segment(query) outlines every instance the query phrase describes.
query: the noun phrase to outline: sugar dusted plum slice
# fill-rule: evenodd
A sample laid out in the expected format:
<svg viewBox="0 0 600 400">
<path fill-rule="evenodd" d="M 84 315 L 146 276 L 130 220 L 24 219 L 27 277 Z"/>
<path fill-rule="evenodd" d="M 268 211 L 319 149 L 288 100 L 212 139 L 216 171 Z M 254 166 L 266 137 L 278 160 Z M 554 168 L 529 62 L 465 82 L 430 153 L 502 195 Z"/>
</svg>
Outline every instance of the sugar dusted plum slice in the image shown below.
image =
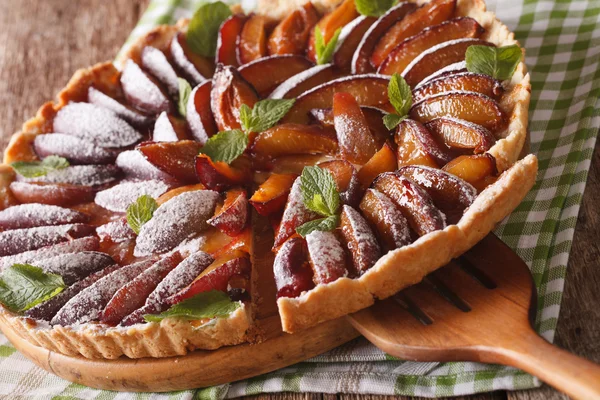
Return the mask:
<svg viewBox="0 0 600 400">
<path fill-rule="evenodd" d="M 493 46 L 493 44 L 483 40 L 472 38 L 464 38 L 444 42 L 432 47 L 421 53 L 418 57 L 414 58 L 401 74 L 409 85 L 413 87 L 436 71 L 448 65 L 464 60 L 467 48 L 474 45 L 483 46 Z"/>
<path fill-rule="evenodd" d="M 335 154 L 338 149 L 338 142 L 334 133 L 329 129 L 325 129 L 317 125 L 307 125 L 291 123 L 287 123 L 275 126 L 257 135 L 251 147 L 252 152 L 258 156 L 265 158 L 273 158 L 290 154 Z"/>
<path fill-rule="evenodd" d="M 313 273 L 308 260 L 308 248 L 305 240 L 296 236 L 286 241 L 279 249 L 276 254 L 273 266 L 276 288 L 277 286 L 277 298 L 284 297 L 297 297 L 303 292 L 314 288 Z"/>
<path fill-rule="evenodd" d="M 36 183 L 22 182 L 15 181 L 10 184 L 10 190 L 17 200 L 22 203 L 38 203 L 50 205 L 65 206 L 93 201 L 95 191 L 92 187 L 87 186 L 64 184 Z"/>
<path fill-rule="evenodd" d="M 346 259 L 344 249 L 340 241 L 333 232 L 314 231 L 306 236 L 306 240 L 308 249 L 310 264 L 314 272 L 313 279 L 315 284 L 324 284 L 332 282 L 342 277 L 348 276 L 348 271 L 346 267 Z"/>
<path fill-rule="evenodd" d="M 0 211 L 0 230 L 4 230 L 30 228 L 42 226 L 58 225 L 88 222 L 89 216 L 81 212 L 67 208 L 50 205 L 32 203 L 30 204 L 22 204 L 13 206 Z"/>
<path fill-rule="evenodd" d="M 0 257 L 0 271 L 16 263 L 30 263 L 56 256 L 61 254 L 74 253 L 85 251 L 97 251 L 99 248 L 99 241 L 97 237 L 92 236 L 85 237 L 34 250 L 21 253 L 11 256 Z"/>
<path fill-rule="evenodd" d="M 163 52 L 152 46 L 145 46 L 141 53 L 141 63 L 142 67 L 163 84 L 169 94 L 173 99 L 177 99 L 179 94 L 179 87 L 176 73 Z"/>
<path fill-rule="evenodd" d="M 103 241 L 109 241 L 115 244 L 130 242 L 135 239 L 137 235 L 131 228 L 127 222 L 126 216 L 121 218 L 101 225 L 96 228 L 96 232 L 99 238 Z"/>
<path fill-rule="evenodd" d="M 211 108 L 217 126 L 220 131 L 240 128 L 239 109 L 243 103 L 251 109 L 258 100 L 258 96 L 254 88 L 239 74 L 235 68 L 218 64 L 213 78 L 211 94 Z"/>
<path fill-rule="evenodd" d="M 369 106 L 360 106 L 360 109 L 367 122 L 370 131 L 378 146 L 382 146 L 389 137 L 390 136 L 390 132 L 385 126 L 383 122 L 383 117 L 388 113 L 380 108 Z M 334 127 L 334 117 L 332 108 L 314 108 L 316 109 L 311 109 L 309 113 L 311 118 L 315 120 L 324 127 Z"/>
<path fill-rule="evenodd" d="M 410 117 L 422 123 L 426 123 L 436 118 L 445 117 L 452 117 L 465 120 L 482 126 L 492 132 L 498 132 L 505 128 L 507 122 L 507 118 L 505 114 L 500 108 L 497 102 L 483 94 L 472 92 L 455 91 L 453 92 L 441 93 L 424 99 L 413 105 L 410 111 Z"/>
<path fill-rule="evenodd" d="M 124 173 L 126 178 L 130 179 L 145 180 L 157 180 L 165 182 L 167 185 L 172 186 L 179 184 L 173 177 L 159 169 L 148 161 L 140 151 L 136 150 L 129 150 L 120 153 L 116 160 L 116 164 Z"/>
<path fill-rule="evenodd" d="M 317 65 L 296 74 L 284 81 L 271 92 L 268 98 L 279 99 L 289 99 L 294 98 L 311 89 L 325 83 L 343 76 L 343 73 L 334 64 L 325 64 L 321 65 Z"/>
<path fill-rule="evenodd" d="M 386 196 L 380 192 L 374 189 L 368 189 L 360 204 L 360 208 L 365 218 L 375 229 L 384 249 L 388 251 L 407 245 L 411 243 L 411 233 L 409 227 L 408 222 L 394 203 Z"/>
<path fill-rule="evenodd" d="M 9 230 L 0 233 L 0 256 L 7 256 L 38 249 L 42 247 L 48 246 L 74 239 L 92 235 L 95 229 L 92 226 L 84 224 L 67 224 L 63 225 L 46 226 L 30 228 Z"/>
<path fill-rule="evenodd" d="M 190 255 L 182 261 L 161 281 L 147 298 L 144 305 L 130 314 L 121 321 L 121 325 L 128 326 L 138 323 L 143 323 L 145 314 L 156 314 L 164 311 L 169 308 L 168 298 L 174 295 L 187 286 L 209 266 L 214 260 L 210 255 L 201 251 L 199 251 Z"/>
<path fill-rule="evenodd" d="M 376 68 L 380 66 L 394 48 L 404 40 L 419 33 L 424 29 L 430 26 L 437 25 L 451 18 L 454 14 L 456 6 L 456 0 L 432 0 L 409 14 L 389 29 L 378 41 L 370 57 L 371 64 Z"/>
<path fill-rule="evenodd" d="M 129 103 L 143 112 L 150 114 L 157 115 L 164 111 L 170 112 L 174 110 L 174 106 L 167 94 L 163 92 L 160 84 L 153 78 L 144 73 L 140 67 L 132 60 L 128 60 L 126 63 L 121 75 L 120 80 L 124 95 Z"/>
<path fill-rule="evenodd" d="M 479 38 L 485 30 L 474 19 L 467 17 L 462 17 L 453 19 L 425 29 L 420 33 L 405 40 L 395 47 L 378 69 L 378 73 L 389 75 L 396 73 L 402 73 L 409 64 L 422 53 L 428 49 L 447 41 L 465 38 Z"/>
<path fill-rule="evenodd" d="M 146 159 L 160 170 L 180 181 L 184 183 L 193 183 L 198 182 L 195 167 L 195 159 L 201 147 L 199 142 L 188 140 L 180 140 L 175 142 L 160 142 L 156 143 L 146 142 L 139 145 L 138 149 Z"/>
<path fill-rule="evenodd" d="M 363 188 L 369 187 L 375 178 L 381 173 L 394 171 L 397 167 L 397 160 L 392 146 L 386 142 L 380 149 L 380 150 L 371 157 L 366 164 L 363 165 L 358 172 L 357 177 Z"/>
<path fill-rule="evenodd" d="M 383 193 L 393 201 L 407 219 L 411 228 L 420 236 L 422 236 L 433 231 L 444 229 L 446 226 L 445 215 L 434 205 L 433 201 L 427 192 L 413 181 L 397 173 L 390 173 L 381 174 L 373 183 L 373 188 Z"/>
<path fill-rule="evenodd" d="M 227 65 L 235 67 L 239 65 L 237 57 L 237 43 L 246 20 L 246 16 L 240 14 L 236 14 L 231 16 L 223 22 L 219 30 L 215 62 L 217 65 L 217 69 L 219 64 Z"/>
<path fill-rule="evenodd" d="M 170 46 L 170 53 L 172 61 L 175 64 L 185 77 L 194 86 L 202 83 L 211 77 L 214 70 L 214 65 L 212 61 L 192 52 L 187 45 L 186 36 L 183 32 L 180 32 L 174 36 Z"/>
<path fill-rule="evenodd" d="M 90 251 L 85 252 L 64 254 L 34 262 L 34 265 L 39 267 L 46 272 L 60 275 L 63 279 L 66 285 L 70 285 L 82 279 L 95 272 L 114 264 L 114 260 L 107 254 L 100 252 Z"/>
<path fill-rule="evenodd" d="M 267 31 L 269 27 L 267 19 L 263 15 L 254 14 L 247 19 L 240 33 L 237 45 L 237 53 L 239 64 L 242 65 L 254 61 L 267 55 Z"/>
<path fill-rule="evenodd" d="M 150 267 L 146 269 L 129 282 L 116 291 L 100 315 L 100 322 L 113 326 L 117 325 L 122 319 L 145 304 L 147 298 L 155 289 L 160 282 L 166 277 L 169 272 L 173 270 L 182 259 L 179 253 L 175 252 L 159 260 Z"/>
<path fill-rule="evenodd" d="M 162 181 L 154 180 L 147 181 L 131 182 L 123 182 L 110 188 L 97 193 L 95 199 L 95 203 L 108 210 L 118 212 L 125 212 L 128 206 L 136 201 L 139 196 L 148 195 L 153 198 L 157 198 L 168 190 L 169 186 Z"/>
<path fill-rule="evenodd" d="M 36 154 L 42 159 L 50 155 L 54 155 L 66 158 L 72 164 L 108 164 L 113 163 L 117 155 L 116 151 L 100 147 L 86 140 L 74 136 L 63 134 L 56 133 L 52 134 L 45 134 L 36 136 L 33 144 Z"/>
<path fill-rule="evenodd" d="M 103 277 L 81 291 L 67 302 L 56 314 L 51 321 L 51 325 L 59 325 L 66 326 L 94 321 L 100 318 L 102 311 L 117 291 L 152 265 L 156 260 L 150 259 L 124 266 Z"/>
<path fill-rule="evenodd" d="M 154 213 L 152 219 L 143 225 L 138 236 L 134 253 L 135 256 L 143 256 L 155 253 L 161 253 L 170 250 L 183 240 L 203 230 L 207 227 L 206 221 L 212 216 L 219 194 L 210 190 L 197 190 L 199 191 L 186 192 L 179 195 L 162 204 Z"/>
<path fill-rule="evenodd" d="M 249 167 L 249 161 L 246 157 L 242 156 L 235 160 L 229 165 L 223 162 L 213 162 L 206 154 L 199 154 L 196 158 L 195 169 L 196 167 L 196 174 L 200 182 L 208 189 L 221 190 L 229 187 L 246 183 L 251 177 L 251 171 Z"/>
<path fill-rule="evenodd" d="M 333 36 L 336 30 L 343 27 L 359 16 L 354 3 L 354 0 L 345 0 L 332 11 L 319 20 L 319 22 L 315 25 L 320 28 L 325 43 L 329 42 Z M 316 61 L 315 40 L 315 29 L 312 28 L 308 44 L 307 53 L 308 58 L 313 61 Z"/>
<path fill-rule="evenodd" d="M 333 63 L 339 68 L 346 71 L 350 70 L 353 56 L 365 33 L 378 19 L 374 17 L 364 16 L 359 16 L 343 27 L 338 38 L 338 45 L 337 45 L 333 55 Z"/>
<path fill-rule="evenodd" d="M 466 72 L 463 72 L 437 78 L 429 81 L 423 85 L 416 88 L 413 92 L 413 101 L 417 102 L 423 99 L 443 92 L 460 91 L 468 91 L 480 93 L 497 100 L 503 94 L 504 90 L 499 82 L 488 75 Z"/>
<path fill-rule="evenodd" d="M 342 92 L 336 92 L 333 97 L 333 111 L 335 131 L 337 135 L 340 154 L 347 160 L 356 164 L 365 164 L 377 151 L 376 144 L 368 125 L 367 121 L 354 97 L 348 93 Z"/>
<path fill-rule="evenodd" d="M 275 27 L 268 40 L 267 47 L 270 55 L 284 55 L 288 54 L 297 55 L 302 55 L 304 54 L 308 39 L 312 31 L 314 26 L 319 21 L 319 16 L 317 11 L 311 2 L 307 2 L 305 5 L 297 9 L 286 17 Z"/>
<path fill-rule="evenodd" d="M 438 143 L 430 132 L 420 123 L 414 120 L 408 119 L 404 119 L 398 126 L 395 138 L 397 149 L 398 166 L 415 164 L 436 167 L 441 166 L 452 160 L 452 155 L 449 150 Z"/>
<path fill-rule="evenodd" d="M 134 127 L 141 128 L 148 126 L 152 122 L 151 118 L 123 104 L 115 99 L 92 87 L 90 87 L 88 91 L 88 102 L 99 107 L 102 107 L 111 111 L 121 118 L 129 123 Z"/>
<path fill-rule="evenodd" d="M 362 195 L 362 189 L 357 178 L 356 170 L 350 162 L 345 160 L 332 160 L 319 163 L 319 167 L 328 170 L 331 174 L 335 182 L 340 195 L 340 199 L 343 204 L 357 205 Z"/>
<path fill-rule="evenodd" d="M 103 269 L 93 273 L 84 279 L 77 282 L 70 286 L 54 297 L 26 311 L 25 314 L 28 317 L 41 320 L 50 321 L 63 306 L 72 298 L 84 289 L 90 286 L 97 281 L 107 275 L 122 267 L 120 265 L 113 263 L 113 264 Z"/>
<path fill-rule="evenodd" d="M 130 125 L 110 110 L 87 103 L 69 103 L 58 111 L 53 121 L 53 127 L 55 132 L 70 135 L 92 143 L 102 147 L 117 148 L 131 145 L 141 140 L 142 136 Z"/>
<path fill-rule="evenodd" d="M 193 139 L 204 145 L 210 137 L 217 133 L 217 129 L 211 107 L 211 100 L 210 96 L 212 88 L 212 81 L 207 81 L 194 88 L 190 95 L 186 108 L 186 119 Z"/>
<path fill-rule="evenodd" d="M 424 79 L 418 84 L 415 86 L 415 90 L 419 88 L 425 84 L 431 81 L 445 76 L 449 76 L 460 73 L 468 72 L 465 60 L 458 62 L 449 65 L 433 73 Z"/>
<path fill-rule="evenodd" d="M 216 211 L 214 216 L 206 222 L 229 236 L 234 236 L 240 233 L 245 227 L 248 221 L 248 203 L 246 191 L 238 188 L 228 190 L 223 205 Z"/>
<path fill-rule="evenodd" d="M 286 241 L 291 236 L 295 233 L 296 228 L 305 223 L 315 219 L 319 218 L 319 215 L 309 209 L 304 205 L 300 178 L 296 178 L 293 184 L 285 206 L 283 215 L 280 223 L 277 229 L 274 242 L 274 248 L 278 247 Z"/>
<path fill-rule="evenodd" d="M 471 185 L 465 181 L 445 171 L 428 167 L 420 166 L 404 166 L 396 172 L 410 179 L 416 183 L 430 195 L 434 203 L 446 216 L 449 223 L 457 223 L 462 216 L 465 209 L 469 207 L 475 199 L 477 195 L 477 190 Z"/>
<path fill-rule="evenodd" d="M 376 238 L 369 225 L 360 213 L 350 206 L 344 205 L 342 208 L 340 223 L 341 233 L 343 239 L 350 253 L 354 269 L 355 274 L 359 276 L 364 273 L 374 265 L 381 255 L 381 250 Z"/>
<path fill-rule="evenodd" d="M 99 186 L 113 182 L 119 177 L 120 173 L 119 168 L 113 165 L 77 165 L 68 167 L 63 169 L 50 171 L 45 175 L 32 178 L 28 178 L 18 175 L 16 180 L 27 182 L 36 182 L 56 184 L 62 184 L 88 186 Z"/>
<path fill-rule="evenodd" d="M 294 105 L 283 118 L 282 122 L 291 122 L 303 124 L 307 124 L 310 120 L 309 113 L 312 108 L 328 108 L 333 106 L 333 94 L 339 92 L 346 92 L 353 96 L 359 105 L 386 107 L 390 106 L 387 92 L 387 88 L 389 81 L 389 77 L 375 74 L 365 74 L 363 75 L 354 75 L 333 80 L 316 87 L 298 96 Z"/>
<path fill-rule="evenodd" d="M 290 54 L 286 55 L 279 55 L 261 58 L 240 67 L 239 72 L 243 78 L 247 81 L 254 87 L 261 97 L 266 97 L 280 84 L 293 76 L 306 70 L 313 66 L 311 62 L 303 56 Z"/>
<path fill-rule="evenodd" d="M 188 139 L 187 127 L 185 120 L 174 115 L 164 112 L 160 114 L 155 123 L 152 135 L 152 140 L 156 142 L 175 142 L 175 141 Z"/>
<path fill-rule="evenodd" d="M 490 149 L 496 141 L 493 135 L 486 129 L 481 126 L 474 124 L 470 122 L 454 118 L 442 117 L 433 120 L 424 125 L 428 131 L 445 143 L 451 149 L 462 151 L 469 151 L 476 154 L 483 153 Z"/>
<path fill-rule="evenodd" d="M 259 214 L 266 216 L 279 212 L 283 209 L 288 195 L 295 179 L 298 176 L 294 174 L 270 174 L 267 180 L 261 184 L 251 197 L 249 201 Z"/>
<path fill-rule="evenodd" d="M 382 16 L 366 31 L 353 55 L 351 63 L 352 74 L 373 72 L 376 69 L 371 65 L 370 58 L 379 40 L 390 28 L 396 24 L 401 24 L 404 17 L 416 8 L 416 4 L 409 2 L 401 2 L 389 10 Z"/>
<path fill-rule="evenodd" d="M 467 155 L 460 156 L 450 162 L 443 167 L 443 170 L 452 174 L 473 185 L 478 191 L 482 191 L 486 186 L 494 181 L 498 172 L 495 158 L 489 153 L 480 154 L 467 156 Z"/>
</svg>

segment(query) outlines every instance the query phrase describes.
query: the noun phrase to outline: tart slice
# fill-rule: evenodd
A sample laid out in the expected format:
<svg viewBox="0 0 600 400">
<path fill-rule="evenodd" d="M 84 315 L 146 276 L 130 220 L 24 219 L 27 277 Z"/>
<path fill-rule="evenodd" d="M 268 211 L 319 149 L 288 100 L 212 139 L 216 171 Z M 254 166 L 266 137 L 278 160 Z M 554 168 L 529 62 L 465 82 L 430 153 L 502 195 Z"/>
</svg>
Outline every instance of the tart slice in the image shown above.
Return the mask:
<svg viewBox="0 0 600 400">
<path fill-rule="evenodd" d="M 220 3 L 203 5 L 192 20 L 158 27 L 134 43 L 115 67 L 110 62 L 77 72 L 55 102 L 49 102 L 10 139 L 0 173 L 0 318 L 30 342 L 64 354 L 98 358 L 174 356 L 196 349 L 212 349 L 261 339 L 261 318 L 277 308 L 284 331 L 293 332 L 362 309 L 418 281 L 474 245 L 517 206 L 533 184 L 538 165 L 534 155 L 519 160 L 526 138 L 529 79 L 513 36 L 478 0 L 439 0 L 395 6 L 379 15 L 360 15 L 353 1 L 307 3 L 297 9 L 261 1 L 256 13 L 247 16 Z M 503 53 L 503 70 L 487 70 L 476 62 Z M 196 23 L 208 14 L 219 19 L 208 33 Z"/>
</svg>

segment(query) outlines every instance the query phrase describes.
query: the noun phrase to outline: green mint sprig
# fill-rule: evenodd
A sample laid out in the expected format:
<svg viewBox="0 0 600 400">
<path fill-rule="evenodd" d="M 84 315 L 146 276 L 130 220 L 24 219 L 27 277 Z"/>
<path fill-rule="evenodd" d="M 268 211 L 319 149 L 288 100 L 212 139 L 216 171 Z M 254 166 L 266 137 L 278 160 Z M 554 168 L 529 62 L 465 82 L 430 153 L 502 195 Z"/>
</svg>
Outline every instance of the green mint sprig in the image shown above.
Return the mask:
<svg viewBox="0 0 600 400">
<path fill-rule="evenodd" d="M 127 207 L 126 214 L 127 223 L 136 234 L 138 235 L 143 225 L 149 221 L 158 207 L 157 202 L 151 197 L 147 195 L 142 195 L 133 203 Z"/>
<path fill-rule="evenodd" d="M 45 158 L 41 161 L 18 161 L 11 164 L 12 167 L 18 174 L 27 178 L 32 178 L 44 176 L 49 172 L 66 168 L 70 165 L 67 159 L 54 155 L 52 155 Z"/>
<path fill-rule="evenodd" d="M 510 79 L 513 75 L 518 65 L 522 58 L 522 53 L 521 48 L 515 44 L 510 46 L 499 47 L 475 45 L 469 47 L 466 52 L 466 65 L 469 72 L 485 74 L 502 81 Z"/>
<path fill-rule="evenodd" d="M 0 302 L 9 309 L 14 312 L 22 312 L 31 308 L 38 304 L 48 300 L 63 291 L 66 286 L 61 276 L 56 274 L 44 272 L 41 268 L 26 264 L 15 264 L 5 270 L 0 278 Z"/>
<path fill-rule="evenodd" d="M 144 318 L 147 322 L 159 322 L 166 318 L 181 318 L 189 320 L 195 320 L 219 317 L 225 317 L 237 310 L 240 306 L 240 302 L 232 301 L 226 293 L 212 289 L 211 291 L 203 292 L 174 305 L 166 311 L 156 315 L 145 315 Z"/>
<path fill-rule="evenodd" d="M 315 31 L 315 43 L 316 61 L 318 65 L 330 63 L 334 52 L 337 45 L 338 39 L 341 32 L 341 28 L 337 29 L 331 39 L 326 43 L 325 42 L 322 32 L 319 26 L 316 26 Z"/>
<path fill-rule="evenodd" d="M 391 7 L 397 3 L 397 0 L 355 0 L 355 5 L 357 10 L 361 15 L 373 17 L 379 17 L 386 13 Z"/>
<path fill-rule="evenodd" d="M 324 217 L 319 219 L 307 222 L 296 229 L 297 233 L 304 237 L 313 231 L 317 230 L 322 231 L 330 231 L 336 228 L 339 222 L 339 217 L 338 213 L 340 206 L 340 198 L 336 184 L 334 179 L 330 172 L 317 166 L 309 166 L 304 168 L 300 178 L 300 186 L 305 207 Z"/>
<path fill-rule="evenodd" d="M 233 14 L 230 9 L 224 2 L 219 1 L 212 3 L 207 3 L 198 8 L 189 22 L 186 38 L 187 44 L 193 52 L 205 57 L 214 57 L 217 46 L 217 40 L 220 27 L 223 22 Z"/>
<path fill-rule="evenodd" d="M 394 129 L 402 120 L 406 119 L 412 105 L 412 92 L 410 86 L 408 85 L 403 77 L 396 73 L 392 75 L 392 76 L 388 85 L 388 95 L 390 102 L 396 111 L 398 113 L 393 113 L 387 114 L 383 117 L 383 121 L 386 127 L 390 130 Z"/>
<path fill-rule="evenodd" d="M 191 92 L 192 92 L 192 88 L 188 81 L 182 78 L 178 78 L 179 89 L 178 108 L 179 114 L 185 118 L 187 114 L 187 105 Z"/>
<path fill-rule="evenodd" d="M 248 145 L 248 136 L 242 131 L 238 129 L 233 130 L 222 131 L 210 138 L 201 149 L 199 153 L 208 155 L 213 162 L 224 162 L 228 164 L 238 158 L 245 150 Z"/>
</svg>

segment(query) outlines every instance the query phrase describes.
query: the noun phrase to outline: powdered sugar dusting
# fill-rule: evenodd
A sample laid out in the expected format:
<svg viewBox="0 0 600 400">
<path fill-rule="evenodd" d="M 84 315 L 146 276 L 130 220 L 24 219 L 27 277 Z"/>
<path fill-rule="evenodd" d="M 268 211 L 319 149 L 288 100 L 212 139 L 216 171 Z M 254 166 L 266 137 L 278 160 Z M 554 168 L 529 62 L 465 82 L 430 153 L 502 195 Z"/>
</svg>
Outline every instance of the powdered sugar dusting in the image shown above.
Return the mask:
<svg viewBox="0 0 600 400">
<path fill-rule="evenodd" d="M 66 208 L 52 205 L 33 203 L 16 205 L 0 211 L 0 229 L 6 230 L 10 229 L 29 228 L 43 226 L 87 222 L 88 216 L 80 212 Z"/>
<path fill-rule="evenodd" d="M 121 75 L 120 80 L 124 93 L 128 101 L 143 111 L 153 114 L 158 114 L 163 111 L 167 111 L 171 108 L 169 99 L 165 96 L 158 86 L 147 76 L 135 62 L 131 60 L 127 60 Z"/>
<path fill-rule="evenodd" d="M 366 272 L 370 268 L 374 265 L 381 255 L 381 249 L 376 239 L 367 222 L 358 211 L 348 205 L 344 205 L 341 218 L 342 232 L 351 255 L 355 270 L 359 274 Z"/>
<path fill-rule="evenodd" d="M 116 180 L 120 172 L 119 168 L 113 165 L 78 165 L 68 167 L 63 169 L 50 171 L 46 175 L 32 178 L 26 178 L 20 175 L 16 175 L 19 181 L 31 182 L 60 183 L 75 185 L 92 186 L 107 184 Z"/>
<path fill-rule="evenodd" d="M 176 73 L 164 54 L 156 48 L 151 46 L 145 46 L 142 52 L 141 57 L 142 66 L 165 85 L 171 97 L 177 99 L 179 95 L 179 87 Z"/>
<path fill-rule="evenodd" d="M 52 245 L 66 241 L 73 237 L 81 237 L 93 234 L 93 227 L 88 225 L 80 224 L 68 224 L 64 225 L 46 226 L 12 230 L 0 232 L 0 256 L 7 256 L 38 249 L 42 247 Z"/>
<path fill-rule="evenodd" d="M 398 248 L 411 243 L 411 235 L 407 220 L 393 202 L 384 194 L 374 189 L 368 189 L 377 199 L 379 203 L 379 207 L 386 212 L 380 213 L 386 226 L 387 226 L 396 248 Z"/>
<path fill-rule="evenodd" d="M 345 254 L 341 243 L 333 232 L 314 231 L 306 236 L 307 245 L 310 258 L 315 274 L 314 278 L 316 283 L 327 283 L 335 280 L 340 277 L 349 275 L 345 267 Z"/>
<path fill-rule="evenodd" d="M 179 35 L 183 35 L 181 33 L 178 35 L 175 35 L 171 43 L 170 50 L 172 58 L 175 63 L 192 82 L 191 82 L 193 86 L 197 85 L 207 80 L 196 68 L 192 62 L 190 62 L 185 54 L 184 50 L 179 42 Z"/>
<path fill-rule="evenodd" d="M 201 235 L 192 238 L 186 239 L 176 246 L 172 251 L 178 251 L 183 257 L 187 257 L 197 252 L 199 252 L 206 242 L 206 236 Z"/>
<path fill-rule="evenodd" d="M 174 183 L 174 178 L 163 172 L 153 165 L 137 150 L 129 150 L 120 153 L 116 160 L 116 165 L 125 173 L 126 177 L 133 179 L 146 180 L 159 180 L 168 183 Z"/>
<path fill-rule="evenodd" d="M 58 133 L 37 135 L 34 141 L 34 148 L 36 153 L 41 159 L 51 155 L 54 155 L 66 158 L 72 164 L 106 164 L 114 162 L 117 155 L 115 151 L 100 147 L 87 140 L 84 140 L 74 136 Z"/>
<path fill-rule="evenodd" d="M 102 207 L 115 212 L 125 212 L 128 206 L 136 201 L 141 195 L 147 195 L 153 198 L 157 198 L 168 190 L 169 187 L 164 182 L 157 180 L 148 180 L 150 181 L 130 182 L 124 182 L 97 193 L 95 198 L 95 202 Z"/>
<path fill-rule="evenodd" d="M 111 97 L 92 87 L 90 87 L 88 91 L 88 101 L 92 104 L 105 108 L 113 112 L 121 118 L 133 125 L 139 127 L 148 125 L 151 123 L 152 119 L 129 108 Z"/>
<path fill-rule="evenodd" d="M 110 265 L 114 264 L 114 260 L 108 254 L 92 251 L 59 255 L 46 259 L 36 261 L 33 265 L 40 267 L 46 272 L 57 274 L 61 276 L 66 284 L 69 285 L 89 275 L 94 272 L 104 268 Z"/>
<path fill-rule="evenodd" d="M 135 232 L 131 228 L 128 224 L 125 216 L 115 221 L 109 222 L 96 228 L 96 232 L 101 239 L 104 240 L 110 239 L 114 243 L 121 243 L 135 238 L 136 236 Z"/>
<path fill-rule="evenodd" d="M 155 123 L 152 136 L 152 140 L 156 142 L 171 142 L 179 140 L 176 132 L 166 112 L 162 112 L 157 119 Z"/>
</svg>

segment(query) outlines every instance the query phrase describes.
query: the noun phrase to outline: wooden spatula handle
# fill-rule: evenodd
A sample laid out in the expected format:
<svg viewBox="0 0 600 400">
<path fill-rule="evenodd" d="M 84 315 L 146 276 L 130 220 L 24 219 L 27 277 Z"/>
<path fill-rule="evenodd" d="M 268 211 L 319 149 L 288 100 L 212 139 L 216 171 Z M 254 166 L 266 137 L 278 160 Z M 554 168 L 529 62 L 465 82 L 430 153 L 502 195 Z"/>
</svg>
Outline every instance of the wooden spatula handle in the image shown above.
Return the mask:
<svg viewBox="0 0 600 400">
<path fill-rule="evenodd" d="M 510 340 L 490 352 L 491 359 L 485 361 L 513 366 L 525 371 L 539 378 L 543 381 L 575 399 L 600 399 L 600 366 L 580 357 L 574 355 L 549 343 L 532 330 L 513 336 L 514 340 Z"/>
</svg>

